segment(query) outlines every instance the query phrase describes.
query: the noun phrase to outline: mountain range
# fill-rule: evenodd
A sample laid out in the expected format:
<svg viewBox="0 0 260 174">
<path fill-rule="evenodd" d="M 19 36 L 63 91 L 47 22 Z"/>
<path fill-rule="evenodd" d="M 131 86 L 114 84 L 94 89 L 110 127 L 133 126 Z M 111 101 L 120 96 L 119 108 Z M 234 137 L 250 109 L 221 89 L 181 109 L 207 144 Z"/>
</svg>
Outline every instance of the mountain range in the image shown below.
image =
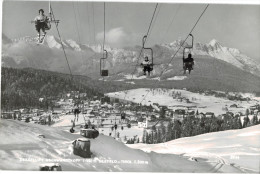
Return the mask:
<svg viewBox="0 0 260 174">
<path fill-rule="evenodd" d="M 139 58 L 139 56 L 142 46 L 136 46 L 124 48 L 113 48 L 105 44 L 105 48 L 108 52 L 108 58 L 104 65 L 104 69 L 108 69 L 110 75 L 104 80 L 126 81 L 130 79 L 146 81 L 150 83 L 152 79 L 157 79 L 159 76 L 161 80 L 167 80 L 172 83 L 174 79 L 178 79 L 178 83 L 186 83 L 195 79 L 200 82 L 211 83 L 208 88 L 221 84 L 226 88 L 228 86 L 235 86 L 240 85 L 243 89 L 247 88 L 254 91 L 258 90 L 260 85 L 260 65 L 254 59 L 247 56 L 235 48 L 229 48 L 221 45 L 216 39 L 212 39 L 209 43 L 195 43 L 191 52 L 195 60 L 194 72 L 193 70 L 190 75 L 183 75 L 182 64 L 182 57 L 183 49 L 181 49 L 173 59 L 172 57 L 182 44 L 185 46 L 189 45 L 180 39 L 167 44 L 157 44 L 153 46 L 154 58 L 154 69 L 149 79 L 142 76 L 142 70 L 140 66 L 135 66 L 141 63 L 144 55 L 148 55 L 150 58 L 149 52 L 144 51 Z M 4 33 L 2 36 L 2 66 L 6 67 L 21 68 L 27 68 L 27 67 L 65 73 L 69 73 L 69 68 L 62 49 L 62 45 L 59 39 L 51 35 L 46 36 L 44 44 L 40 45 L 36 44 L 36 37 L 32 37 L 28 36 L 14 39 L 9 39 Z M 95 79 L 100 79 L 100 59 L 102 56 L 102 44 L 82 44 L 70 39 L 62 40 L 72 74 L 78 75 L 85 75 Z"/>
</svg>

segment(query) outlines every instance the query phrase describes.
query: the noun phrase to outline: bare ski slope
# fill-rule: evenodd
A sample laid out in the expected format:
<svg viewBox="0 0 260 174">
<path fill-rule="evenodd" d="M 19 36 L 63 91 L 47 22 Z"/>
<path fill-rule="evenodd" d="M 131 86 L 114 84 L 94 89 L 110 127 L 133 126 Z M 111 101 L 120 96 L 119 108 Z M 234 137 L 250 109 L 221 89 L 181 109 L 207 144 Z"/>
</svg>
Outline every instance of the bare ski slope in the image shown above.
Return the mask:
<svg viewBox="0 0 260 174">
<path fill-rule="evenodd" d="M 58 128 L 50 127 L 10 120 L 0 120 L 0 139 L 1 137 L 0 146 L 0 170 L 37 170 L 40 164 L 48 162 L 59 162 L 61 165 L 63 170 L 72 171 L 101 171 L 136 172 L 218 172 L 244 172 L 240 169 L 226 164 L 222 161 L 210 161 L 202 158 L 196 162 L 182 155 L 164 154 L 152 152 L 153 153 L 147 153 L 138 149 L 132 149 L 108 136 L 101 135 L 96 139 L 91 141 L 91 150 L 93 153 L 93 158 L 87 161 L 83 161 L 83 158 L 73 155 L 71 146 L 71 142 L 75 139 L 81 136 L 77 134 L 71 134 Z M 38 138 L 39 133 L 47 136 L 44 138 Z M 189 146 L 193 146 L 191 143 Z"/>
<path fill-rule="evenodd" d="M 208 161 L 215 161 L 217 166 L 220 168 L 216 171 L 220 171 L 228 165 L 243 171 L 246 172 L 251 172 L 260 173 L 260 125 L 256 125 L 248 128 L 236 130 L 231 130 L 219 132 L 205 134 L 197 136 L 192 137 L 182 138 L 164 143 L 158 144 L 130 144 L 128 146 L 135 149 L 140 149 L 147 152 L 151 152 L 151 151 L 159 153 L 176 154 L 174 155 L 180 154 L 194 160 L 195 159 L 201 160 L 202 158 Z"/>
</svg>

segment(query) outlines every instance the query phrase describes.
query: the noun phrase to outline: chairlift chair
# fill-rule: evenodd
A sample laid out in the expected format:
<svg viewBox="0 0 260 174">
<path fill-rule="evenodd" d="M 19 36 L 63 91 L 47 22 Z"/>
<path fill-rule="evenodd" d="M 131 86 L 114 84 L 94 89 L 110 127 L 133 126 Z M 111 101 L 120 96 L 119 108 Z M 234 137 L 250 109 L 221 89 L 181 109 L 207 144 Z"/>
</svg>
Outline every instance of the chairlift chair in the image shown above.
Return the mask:
<svg viewBox="0 0 260 174">
<path fill-rule="evenodd" d="M 149 65 L 150 67 L 149 66 L 151 72 L 152 70 L 153 72 L 153 64 L 154 66 L 153 61 L 153 49 L 151 48 L 147 48 L 146 49 L 145 44 L 147 37 L 147 35 L 145 35 L 142 40 L 142 45 L 144 50 L 150 50 L 151 52 L 151 64 Z"/>
<path fill-rule="evenodd" d="M 104 65 L 106 58 L 107 60 L 108 54 L 106 50 L 104 50 L 105 54 L 104 53 L 103 56 L 100 60 L 100 75 L 103 76 L 108 76 L 108 70 L 104 69 L 104 67 L 105 63 Z M 103 66 L 103 70 L 102 68 Z M 105 55 L 105 58 L 104 56 Z"/>
<path fill-rule="evenodd" d="M 61 20 L 55 20 L 53 15 L 51 6 L 51 2 L 49 0 L 49 20 L 46 21 L 45 31 L 46 30 L 50 30 L 51 28 L 51 23 L 55 23 L 57 27 L 58 25 L 60 21 Z M 43 44 L 45 39 L 45 35 L 46 36 L 45 34 L 42 38 L 39 38 L 39 43 Z M 36 24 L 38 23 L 35 23 L 34 19 L 33 21 L 30 22 Z"/>
<path fill-rule="evenodd" d="M 53 15 L 50 0 L 49 3 L 49 20 L 47 21 L 47 25 L 45 29 L 46 30 L 50 30 L 51 28 L 51 23 L 54 23 L 58 25 L 60 21 L 61 20 L 55 20 L 53 19 Z M 34 23 L 36 22 L 33 20 L 29 22 Z"/>
<path fill-rule="evenodd" d="M 187 68 L 189 72 L 190 75 L 190 71 L 193 69 L 194 61 L 193 63 L 193 58 L 191 57 L 189 58 L 192 58 L 192 61 L 187 61 L 188 58 L 185 58 L 185 52 L 187 48 L 190 52 L 190 50 L 193 49 L 193 44 L 194 38 L 192 34 L 190 34 L 188 35 L 192 37 L 192 42 L 191 46 L 184 47 L 183 52 L 183 65 L 184 73 L 185 75 Z M 190 54 L 192 53 L 188 53 Z"/>
</svg>

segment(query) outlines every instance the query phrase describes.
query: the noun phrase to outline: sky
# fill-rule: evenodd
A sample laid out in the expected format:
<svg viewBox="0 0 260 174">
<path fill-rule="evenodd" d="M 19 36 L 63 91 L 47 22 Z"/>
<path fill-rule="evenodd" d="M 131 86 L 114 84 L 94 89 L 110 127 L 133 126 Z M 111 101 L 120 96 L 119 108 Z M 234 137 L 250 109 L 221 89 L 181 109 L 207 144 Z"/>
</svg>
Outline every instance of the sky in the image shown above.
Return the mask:
<svg viewBox="0 0 260 174">
<path fill-rule="evenodd" d="M 218 40 L 223 46 L 237 48 L 243 53 L 253 58 L 260 60 L 260 5 L 239 5 L 217 4 L 210 4 L 208 8 L 200 20 L 193 32 L 195 42 L 207 43 L 214 39 Z M 105 39 L 105 43 L 115 47 L 119 47 L 141 45 L 142 41 L 142 37 L 146 34 L 156 5 L 156 3 L 118 2 L 105 2 L 105 31 L 106 35 Z M 59 29 L 63 39 L 71 39 L 84 44 L 102 43 L 104 35 L 104 2 L 98 2 L 75 1 L 59 2 L 55 1 L 51 3 L 55 17 L 60 20 Z M 146 46 L 163 43 L 170 43 L 177 39 L 185 39 L 188 34 L 207 4 L 191 4 L 169 3 L 159 3 L 156 12 L 148 38 Z M 16 38 L 26 36 L 36 36 L 36 31 L 34 25 L 29 22 L 38 14 L 38 10 L 42 8 L 48 13 L 48 1 L 4 1 L 2 8 L 2 32 L 10 38 Z M 52 28 L 47 34 L 58 36 L 54 24 Z"/>
</svg>

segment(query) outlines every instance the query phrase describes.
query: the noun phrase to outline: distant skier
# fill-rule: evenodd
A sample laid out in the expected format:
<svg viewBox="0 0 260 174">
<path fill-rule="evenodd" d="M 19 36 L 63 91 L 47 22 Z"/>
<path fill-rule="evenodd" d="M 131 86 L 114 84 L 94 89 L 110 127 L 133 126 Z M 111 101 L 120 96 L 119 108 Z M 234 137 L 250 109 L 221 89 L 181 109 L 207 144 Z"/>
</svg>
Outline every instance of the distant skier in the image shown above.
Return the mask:
<svg viewBox="0 0 260 174">
<path fill-rule="evenodd" d="M 50 127 L 51 123 L 51 115 L 48 115 L 48 124 Z"/>
<path fill-rule="evenodd" d="M 148 73 L 148 75 L 150 75 L 151 67 L 151 63 L 146 55 L 145 59 L 141 64 L 141 65 L 143 68 L 144 75 L 146 75 L 146 70 Z"/>
<path fill-rule="evenodd" d="M 85 124 L 84 127 L 84 129 L 88 129 L 89 125 L 88 127 L 88 124 Z"/>
<path fill-rule="evenodd" d="M 70 130 L 71 133 L 74 133 L 76 131 L 74 130 L 75 124 L 75 117 L 73 122 L 73 120 L 71 120 L 72 126 Z"/>
<path fill-rule="evenodd" d="M 36 30 L 38 34 L 38 39 L 39 43 L 43 42 L 44 38 L 45 38 L 46 32 L 45 30 L 49 30 L 50 28 L 49 19 L 50 21 L 49 17 L 44 14 L 44 10 L 42 9 L 39 10 L 39 15 L 34 19 L 35 25 Z M 41 37 L 41 29 L 43 34 L 42 35 L 42 40 Z"/>
<path fill-rule="evenodd" d="M 78 122 L 78 117 L 80 112 L 79 107 L 77 107 L 74 109 L 74 113 L 75 117 L 77 120 Z"/>
</svg>

